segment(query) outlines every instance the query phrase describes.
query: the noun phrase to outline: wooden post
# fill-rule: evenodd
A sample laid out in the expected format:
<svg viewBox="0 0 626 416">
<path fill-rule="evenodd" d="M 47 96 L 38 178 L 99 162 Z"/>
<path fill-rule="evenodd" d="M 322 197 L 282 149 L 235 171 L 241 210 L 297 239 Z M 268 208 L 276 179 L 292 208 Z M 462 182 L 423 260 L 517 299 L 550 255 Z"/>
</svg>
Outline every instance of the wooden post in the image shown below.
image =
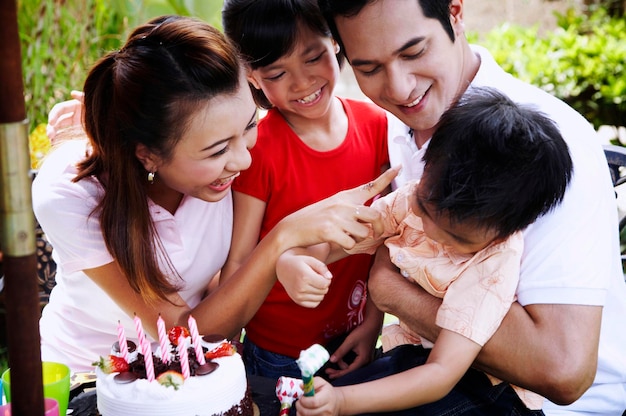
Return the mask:
<svg viewBox="0 0 626 416">
<path fill-rule="evenodd" d="M 36 274 L 35 225 L 30 190 L 28 140 L 27 122 L 24 98 L 21 56 L 17 19 L 17 0 L 0 0 L 0 37 L 3 43 L 3 55 L 0 61 L 0 193 L 2 197 L 0 201 L 0 246 L 3 251 L 3 263 L 5 274 L 5 299 L 7 318 L 7 334 L 11 375 L 11 391 L 12 415 L 36 416 L 44 414 L 42 374 L 38 320 L 40 314 Z"/>
</svg>

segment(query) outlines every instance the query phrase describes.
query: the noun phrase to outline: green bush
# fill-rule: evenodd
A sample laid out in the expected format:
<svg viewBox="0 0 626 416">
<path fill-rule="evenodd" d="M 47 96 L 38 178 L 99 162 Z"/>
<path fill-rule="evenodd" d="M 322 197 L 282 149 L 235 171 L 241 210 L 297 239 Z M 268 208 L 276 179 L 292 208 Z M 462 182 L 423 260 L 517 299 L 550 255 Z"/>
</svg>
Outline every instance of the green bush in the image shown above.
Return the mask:
<svg viewBox="0 0 626 416">
<path fill-rule="evenodd" d="M 98 58 L 108 51 L 119 48 L 131 29 L 153 17 L 165 14 L 174 14 L 196 16 L 219 27 L 222 0 L 19 0 L 18 5 L 18 21 L 22 52 L 22 69 L 24 76 L 25 102 L 31 132 L 38 125 L 46 122 L 48 112 L 55 103 L 68 99 L 71 89 L 81 89 L 88 71 Z"/>
<path fill-rule="evenodd" d="M 105 8 L 105 0 L 80 0 L 72 2 L 22 0 L 19 4 L 18 19 L 22 49 L 22 68 L 24 76 L 25 104 L 32 131 L 37 125 L 46 121 L 48 111 L 55 103 L 69 98 L 70 89 L 81 89 L 87 70 L 104 50 L 109 50 L 118 46 L 125 22 L 124 17 L 116 12 L 114 8 Z"/>
<path fill-rule="evenodd" d="M 509 24 L 505 24 L 493 30 L 480 39 L 474 34 L 468 35 L 471 41 L 481 44 L 489 49 L 498 63 L 508 72 L 523 80 L 538 86 L 565 101 L 582 114 L 597 128 L 602 125 L 623 125 L 626 120 L 626 77 L 624 73 L 626 62 L 626 43 L 623 35 L 626 31 L 626 19 L 609 16 L 604 9 L 598 9 L 589 15 L 583 14 L 571 9 L 562 15 L 557 13 L 557 28 L 540 36 L 537 26 L 527 28 Z"/>
<path fill-rule="evenodd" d="M 45 123 L 49 109 L 57 102 L 67 99 L 71 89 L 81 89 L 87 72 L 97 58 L 107 51 L 118 48 L 130 29 L 154 16 L 172 13 L 199 17 L 220 28 L 221 0 L 19 0 L 18 9 L 27 114 L 32 131 L 38 124 Z M 486 46 L 505 70 L 524 80 L 542 88 L 569 103 L 597 127 L 601 125 L 623 125 L 626 118 L 626 77 L 623 72 L 626 59 L 626 42 L 622 41 L 626 29 L 625 18 L 610 17 L 602 8 L 588 15 L 571 9 L 563 15 L 557 14 L 557 30 L 540 35 L 537 27 L 528 28 L 505 24 L 491 31 L 481 40 L 474 34 L 468 34 L 470 40 Z"/>
</svg>

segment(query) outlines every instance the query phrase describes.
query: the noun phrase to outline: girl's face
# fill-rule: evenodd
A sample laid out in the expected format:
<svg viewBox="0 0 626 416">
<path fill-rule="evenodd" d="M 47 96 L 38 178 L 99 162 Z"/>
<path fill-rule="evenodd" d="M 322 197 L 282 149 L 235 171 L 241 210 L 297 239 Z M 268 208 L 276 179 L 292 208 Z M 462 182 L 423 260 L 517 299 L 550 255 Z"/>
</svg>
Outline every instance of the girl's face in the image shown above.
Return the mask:
<svg viewBox="0 0 626 416">
<path fill-rule="evenodd" d="M 289 55 L 285 55 L 270 65 L 249 71 L 248 78 L 255 88 L 262 89 L 269 101 L 287 117 L 291 114 L 311 119 L 320 117 L 326 114 L 330 107 L 335 86 L 340 74 L 340 70 L 336 56 L 338 45 L 329 37 L 320 36 L 304 25 L 300 25 L 300 29 L 293 52 Z"/>
<path fill-rule="evenodd" d="M 234 94 L 216 96 L 190 116 L 188 127 L 180 141 L 176 144 L 171 160 L 164 161 L 151 153 L 149 159 L 154 166 L 144 165 L 148 171 L 156 169 L 156 178 L 153 185 L 148 185 L 149 195 L 157 202 L 187 195 L 209 202 L 219 201 L 227 195 L 234 179 L 251 164 L 250 148 L 256 143 L 257 133 L 257 109 L 245 80 L 242 79 L 241 88 Z"/>
<path fill-rule="evenodd" d="M 498 239 L 497 231 L 476 225 L 469 221 L 451 221 L 449 217 L 444 214 L 440 214 L 435 211 L 433 206 L 425 201 L 421 196 L 427 193 L 425 182 L 423 179 L 417 187 L 414 197 L 412 199 L 412 209 L 415 214 L 421 217 L 425 234 L 432 240 L 436 241 L 441 245 L 449 247 L 454 251 L 458 253 L 472 255 L 485 248 Z"/>
</svg>

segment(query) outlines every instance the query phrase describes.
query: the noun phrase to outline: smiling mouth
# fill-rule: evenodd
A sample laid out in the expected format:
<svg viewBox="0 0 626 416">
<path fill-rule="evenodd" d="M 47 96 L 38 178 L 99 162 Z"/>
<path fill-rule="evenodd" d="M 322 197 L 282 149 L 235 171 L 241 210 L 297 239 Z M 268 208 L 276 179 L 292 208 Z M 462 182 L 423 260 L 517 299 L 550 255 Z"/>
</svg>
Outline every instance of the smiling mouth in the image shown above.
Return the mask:
<svg viewBox="0 0 626 416">
<path fill-rule="evenodd" d="M 231 182 L 237 177 L 240 175 L 240 172 L 237 173 L 226 178 L 216 180 L 209 185 L 217 187 L 223 186 Z"/>
<path fill-rule="evenodd" d="M 407 104 L 402 105 L 407 108 L 411 108 L 417 106 L 429 92 L 432 85 L 426 89 L 426 91 L 411 102 Z"/>
<path fill-rule="evenodd" d="M 426 94 L 422 94 L 413 101 L 410 103 L 403 106 L 410 108 L 411 108 L 419 104 L 422 100 L 425 95 Z"/>
<path fill-rule="evenodd" d="M 302 104 L 307 104 L 312 102 L 318 98 L 321 94 L 322 89 L 320 89 L 315 92 L 301 99 L 295 100 L 298 102 Z"/>
</svg>

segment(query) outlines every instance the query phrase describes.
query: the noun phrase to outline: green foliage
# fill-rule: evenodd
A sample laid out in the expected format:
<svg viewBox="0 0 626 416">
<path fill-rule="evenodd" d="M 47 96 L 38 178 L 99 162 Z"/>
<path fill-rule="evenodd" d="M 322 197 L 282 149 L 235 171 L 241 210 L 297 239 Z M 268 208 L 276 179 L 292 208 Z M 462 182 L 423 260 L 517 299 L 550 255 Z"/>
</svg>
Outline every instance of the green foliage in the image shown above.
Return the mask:
<svg viewBox="0 0 626 416">
<path fill-rule="evenodd" d="M 483 40 L 474 35 L 470 35 L 470 39 L 483 45 L 489 49 L 498 63 L 508 72 L 523 80 L 538 86 L 565 101 L 586 117 L 596 128 L 602 125 L 623 125 L 626 118 L 626 79 L 624 72 L 626 61 L 626 43 L 623 39 L 623 35 L 626 31 L 626 19 L 622 18 L 610 17 L 604 9 L 598 9 L 589 15 L 583 14 L 571 9 L 562 15 L 557 13 L 557 28 L 553 31 L 540 35 L 537 26 L 526 28 L 514 25 L 505 24 L 489 32 Z"/>
<path fill-rule="evenodd" d="M 195 16 L 221 28 L 220 10 L 223 4 L 222 0 L 20 0 L 18 4 L 26 105 L 32 131 L 39 123 L 45 123 L 48 111 L 55 103 L 67 99 L 71 89 L 81 89 L 88 70 L 98 58 L 108 51 L 119 48 L 131 28 L 157 15 L 174 14 Z M 626 46 L 622 36 L 626 31 L 626 19 L 609 16 L 602 8 L 588 15 L 570 9 L 563 15 L 557 14 L 557 30 L 540 35 L 537 27 L 528 28 L 505 24 L 489 32 L 483 40 L 469 33 L 470 40 L 484 45 L 493 53 L 496 60 L 507 71 L 524 80 L 540 87 L 569 103 L 595 125 L 622 125 L 626 119 L 626 78 L 624 74 Z"/>
<path fill-rule="evenodd" d="M 18 22 L 22 47 L 22 69 L 24 76 L 25 102 L 31 131 L 38 125 L 46 122 L 48 112 L 55 103 L 68 99 L 71 89 L 81 89 L 88 71 L 100 56 L 111 50 L 118 49 L 132 28 L 154 17 L 165 14 L 178 14 L 198 17 L 216 26 L 221 28 L 220 13 L 223 0 L 19 0 L 18 5 Z"/>
<path fill-rule="evenodd" d="M 45 122 L 49 108 L 55 103 L 68 98 L 70 89 L 81 89 L 87 70 L 102 52 L 117 47 L 120 41 L 120 29 L 124 23 L 124 18 L 113 9 L 106 9 L 104 0 L 84 0 L 68 1 L 63 4 L 50 0 L 38 1 L 24 0 L 19 3 L 18 21 L 22 46 L 22 67 L 24 75 L 25 99 L 28 117 L 31 123 L 31 130 L 39 123 Z"/>
</svg>

